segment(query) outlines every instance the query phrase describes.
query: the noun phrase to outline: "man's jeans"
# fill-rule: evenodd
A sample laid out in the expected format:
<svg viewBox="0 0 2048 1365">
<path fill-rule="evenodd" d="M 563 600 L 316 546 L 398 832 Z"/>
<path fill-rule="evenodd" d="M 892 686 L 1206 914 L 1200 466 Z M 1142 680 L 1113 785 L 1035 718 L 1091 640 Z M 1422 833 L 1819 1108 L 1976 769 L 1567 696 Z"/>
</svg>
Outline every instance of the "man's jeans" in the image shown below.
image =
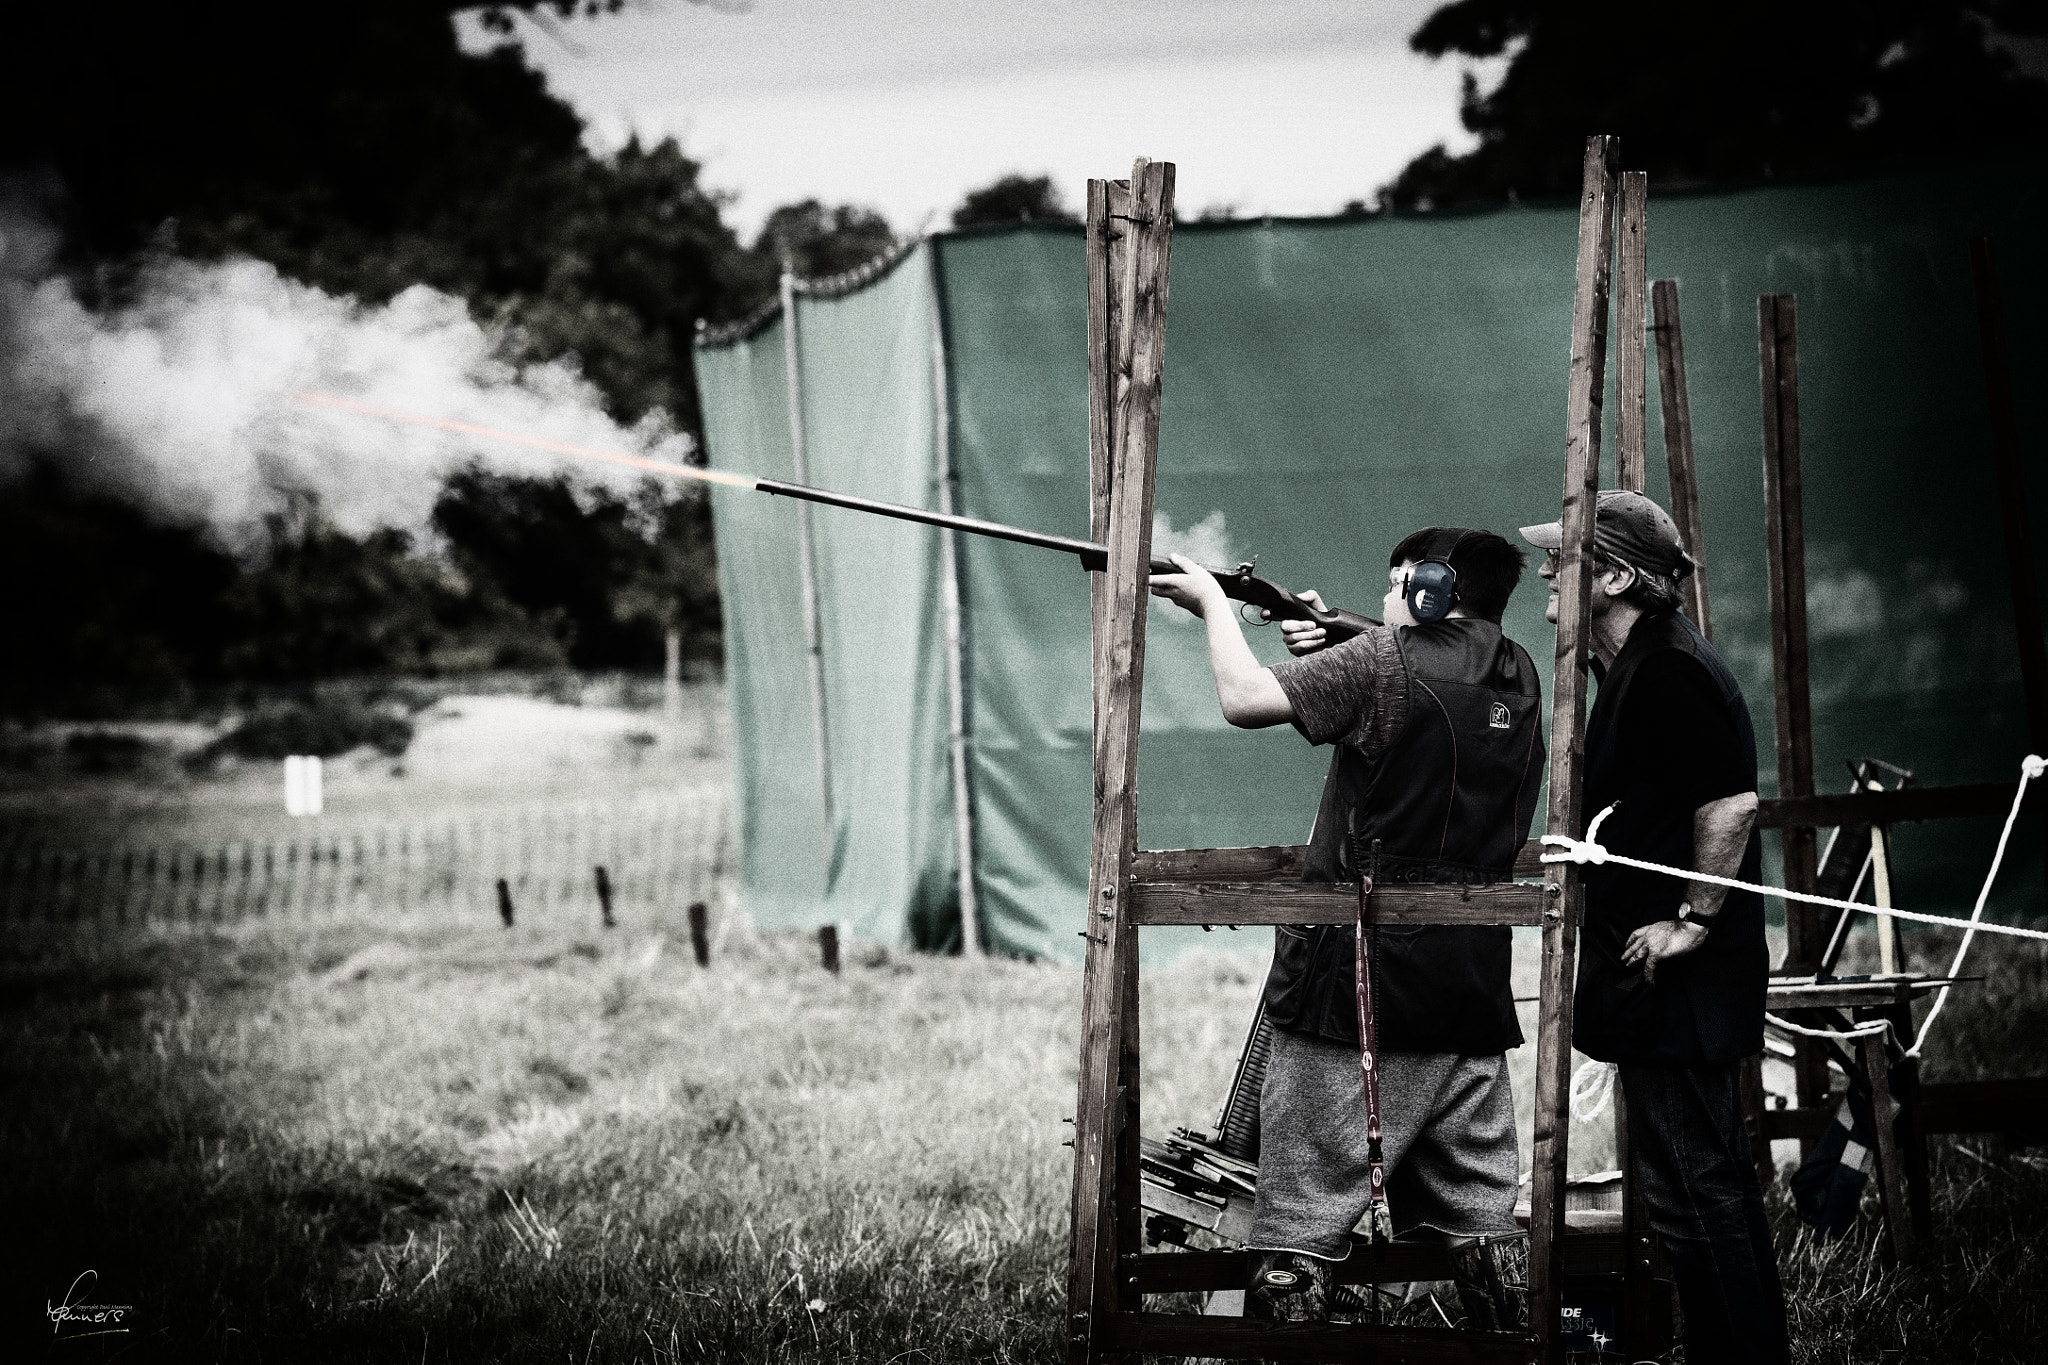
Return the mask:
<svg viewBox="0 0 2048 1365">
<path fill-rule="evenodd" d="M 1786 1362 L 1789 1352 L 1782 1288 L 1739 1101 L 1739 1061 L 1676 1067 L 1623 1063 L 1618 1070 L 1626 1101 L 1630 1147 L 1653 1229 L 1660 1237 L 1674 1269 L 1683 1316 L 1687 1360 L 1698 1362 Z"/>
</svg>

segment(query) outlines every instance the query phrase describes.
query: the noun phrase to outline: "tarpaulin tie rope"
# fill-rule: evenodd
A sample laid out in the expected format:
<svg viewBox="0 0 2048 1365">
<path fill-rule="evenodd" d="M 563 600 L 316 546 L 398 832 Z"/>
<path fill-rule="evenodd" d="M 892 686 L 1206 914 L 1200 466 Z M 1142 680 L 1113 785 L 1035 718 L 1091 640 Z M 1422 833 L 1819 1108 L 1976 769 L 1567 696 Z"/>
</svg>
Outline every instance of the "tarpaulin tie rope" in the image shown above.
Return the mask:
<svg viewBox="0 0 2048 1365">
<path fill-rule="evenodd" d="M 1599 828 L 1619 803 L 1609 805 L 1596 816 L 1582 840 L 1556 835 L 1543 835 L 1540 842 L 1563 851 L 1540 855 L 1542 863 L 1618 864 L 1694 882 L 1715 884 L 1733 889 L 1750 890 L 1774 898 L 1935 925 L 1962 928 L 1965 932 L 1949 975 L 1959 973 L 1975 933 L 1980 932 L 2048 942 L 2048 931 L 1984 922 L 1981 918 L 2000 867 L 2029 782 L 2048 773 L 2048 759 L 2030 753 L 2021 763 L 2021 775 L 1990 866 L 1968 920 L 1846 901 L 1757 884 L 1637 859 L 1611 852 L 1597 842 Z M 1945 1005 L 1951 986 L 1944 984 L 1906 1057 L 1918 1057 L 1932 1024 Z"/>
<path fill-rule="evenodd" d="M 1618 1067 L 1612 1063 L 1589 1060 L 1580 1065 L 1573 1074 L 1570 1090 L 1570 1112 L 1574 1123 L 1589 1123 L 1605 1111 L 1613 1093 Z"/>
</svg>

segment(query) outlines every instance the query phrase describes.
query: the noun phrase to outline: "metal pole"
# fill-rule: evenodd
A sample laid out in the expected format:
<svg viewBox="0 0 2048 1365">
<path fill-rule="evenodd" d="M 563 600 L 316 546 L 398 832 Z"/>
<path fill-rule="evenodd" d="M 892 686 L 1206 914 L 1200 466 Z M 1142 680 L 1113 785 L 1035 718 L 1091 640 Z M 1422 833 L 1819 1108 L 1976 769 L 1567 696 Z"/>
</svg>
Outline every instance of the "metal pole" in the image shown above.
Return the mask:
<svg viewBox="0 0 2048 1365">
<path fill-rule="evenodd" d="M 941 590 L 948 703 L 948 742 L 952 782 L 958 886 L 963 953 L 979 957 L 988 951 L 978 911 L 975 877 L 973 818 L 968 757 L 969 738 L 964 684 L 963 623 L 956 531 L 949 527 L 940 527 Z M 930 258 L 930 316 L 935 474 L 939 512 L 955 515 L 954 491 L 957 473 L 952 459 L 949 394 L 941 299 L 942 277 L 936 243 L 926 243 Z"/>
<path fill-rule="evenodd" d="M 824 852 L 829 866 L 834 827 L 829 742 L 823 675 L 820 614 L 812 523 L 809 504 L 798 501 L 798 566 L 820 794 Z M 795 277 L 786 265 L 780 279 L 786 378 L 793 473 L 798 484 L 809 484 L 804 433 L 800 349 L 798 344 Z"/>
</svg>

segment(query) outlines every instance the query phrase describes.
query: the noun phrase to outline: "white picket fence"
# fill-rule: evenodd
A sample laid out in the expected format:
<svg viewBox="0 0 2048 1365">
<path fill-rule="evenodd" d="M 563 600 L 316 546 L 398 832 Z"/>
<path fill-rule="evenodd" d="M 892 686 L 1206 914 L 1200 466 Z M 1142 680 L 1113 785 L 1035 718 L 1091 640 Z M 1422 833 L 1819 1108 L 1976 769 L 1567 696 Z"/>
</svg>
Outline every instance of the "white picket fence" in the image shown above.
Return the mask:
<svg viewBox="0 0 2048 1365">
<path fill-rule="evenodd" d="M 721 791 L 644 796 L 615 802 L 576 802 L 493 809 L 439 821 L 346 828 L 315 821 L 290 838 L 156 846 L 88 848 L 19 844 L 0 851 L 0 921 L 98 924 L 235 923 L 254 918 L 299 918 L 443 911 L 468 918 L 498 915 L 497 881 L 505 880 L 521 921 L 599 914 L 595 868 L 606 868 L 616 915 L 651 909 L 681 911 L 693 901 L 715 902 L 735 867 L 729 800 Z"/>
</svg>

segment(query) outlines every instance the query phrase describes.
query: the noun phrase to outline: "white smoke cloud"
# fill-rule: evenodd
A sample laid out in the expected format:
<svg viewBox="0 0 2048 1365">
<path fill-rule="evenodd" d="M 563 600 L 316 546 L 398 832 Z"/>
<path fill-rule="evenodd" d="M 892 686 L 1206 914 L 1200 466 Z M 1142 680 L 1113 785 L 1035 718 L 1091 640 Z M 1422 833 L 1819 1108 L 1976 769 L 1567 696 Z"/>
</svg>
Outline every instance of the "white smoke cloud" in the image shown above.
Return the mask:
<svg viewBox="0 0 2048 1365">
<path fill-rule="evenodd" d="M 1163 558 L 1173 554 L 1182 554 L 1202 565 L 1212 568 L 1234 568 L 1242 559 L 1232 548 L 1224 512 L 1216 509 L 1199 521 L 1177 531 L 1169 514 L 1155 509 L 1151 549 L 1154 558 Z M 1177 624 L 1195 623 L 1199 619 L 1173 605 L 1165 599 L 1154 597 L 1152 603 L 1162 617 Z"/>
<path fill-rule="evenodd" d="M 420 531 L 445 474 L 471 457 L 507 472 L 542 473 L 568 468 L 584 479 L 628 487 L 638 476 L 520 448 L 301 404 L 293 391 L 312 390 L 557 441 L 682 462 L 690 443 L 660 416 L 626 429 L 605 416 L 598 391 L 569 362 L 515 366 L 502 359 L 501 334 L 473 320 L 461 300 L 419 285 L 378 306 L 303 285 L 252 259 L 205 264 L 165 256 L 146 265 L 120 305 L 101 312 L 86 307 L 68 280 L 50 272 L 55 237 L 44 225 L 0 209 L 0 478 L 18 477 L 34 453 L 60 459 L 74 479 L 138 502 L 165 519 L 204 522 L 227 545 L 247 545 L 284 490 L 311 490 L 337 525 L 356 533 L 381 524 Z"/>
</svg>

